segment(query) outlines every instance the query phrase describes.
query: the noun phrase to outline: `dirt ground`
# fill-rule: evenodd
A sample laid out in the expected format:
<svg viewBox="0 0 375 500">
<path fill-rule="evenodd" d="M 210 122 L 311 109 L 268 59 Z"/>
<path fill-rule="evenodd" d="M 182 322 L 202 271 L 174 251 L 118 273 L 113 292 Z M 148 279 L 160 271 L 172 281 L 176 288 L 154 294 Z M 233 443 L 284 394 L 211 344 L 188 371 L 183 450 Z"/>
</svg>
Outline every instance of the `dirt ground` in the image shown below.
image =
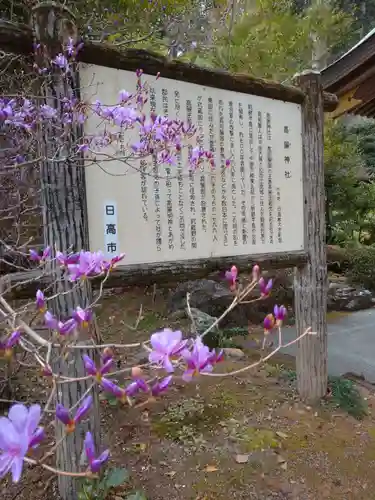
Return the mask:
<svg viewBox="0 0 375 500">
<path fill-rule="evenodd" d="M 375 500 L 375 400 L 373 391 L 361 388 L 368 405 L 368 416 L 360 422 L 325 403 L 318 408 L 307 407 L 300 402 L 293 385 L 285 376 L 279 359 L 277 363 L 241 375 L 220 378 L 202 377 L 194 384 L 175 383 L 171 390 L 156 403 L 140 408 L 112 406 L 105 400 L 101 400 L 104 441 L 111 447 L 113 463 L 127 468 L 131 475 L 129 490 L 142 489 L 149 500 L 250 500 L 292 499 L 301 500 Z M 105 342 L 135 342 L 148 337 L 150 333 L 164 326 L 187 328 L 186 324 L 179 322 L 172 323 L 163 316 L 165 296 L 141 289 L 128 292 L 117 290 L 105 298 L 97 312 L 102 335 Z M 49 500 L 57 498 L 55 480 L 47 473 L 36 469 L 26 472 L 22 484 L 10 487 L 6 478 L 0 485 L 0 497 L 5 500 Z M 47 395 L 39 389 L 37 378 L 24 369 L 18 376 L 17 399 L 39 398 L 41 403 Z M 116 353 L 120 366 L 130 363 L 140 363 L 142 357 L 137 350 L 126 353 Z M 224 373 L 248 364 L 247 360 L 231 360 L 216 366 L 216 372 Z M 137 318 L 142 303 L 142 318 L 136 331 L 132 329 Z M 119 489 L 114 500 L 119 500 L 124 491 Z"/>
</svg>

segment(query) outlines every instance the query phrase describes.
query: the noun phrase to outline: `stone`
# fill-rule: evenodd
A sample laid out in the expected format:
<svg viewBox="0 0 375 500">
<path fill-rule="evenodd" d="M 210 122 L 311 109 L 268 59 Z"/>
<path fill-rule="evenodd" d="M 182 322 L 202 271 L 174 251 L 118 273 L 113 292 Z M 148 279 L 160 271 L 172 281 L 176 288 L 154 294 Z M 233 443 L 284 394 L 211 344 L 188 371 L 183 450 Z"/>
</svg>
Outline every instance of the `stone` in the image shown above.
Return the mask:
<svg viewBox="0 0 375 500">
<path fill-rule="evenodd" d="M 225 358 L 240 359 L 241 359 L 245 358 L 245 354 L 241 349 L 235 348 L 223 348 L 223 350 Z"/>
<path fill-rule="evenodd" d="M 374 300 L 372 294 L 369 290 L 360 287 L 356 287 L 348 285 L 347 281 L 342 279 L 336 280 L 332 277 L 329 286 L 327 300 L 327 309 L 330 311 L 349 311 L 347 312 L 357 311 L 370 308 L 374 305 Z"/>
<path fill-rule="evenodd" d="M 173 317 L 181 310 L 185 311 L 187 305 L 186 301 L 187 293 L 190 293 L 190 306 L 203 312 L 214 318 L 220 317 L 233 301 L 234 296 L 225 282 L 218 282 L 214 280 L 204 279 L 199 280 L 189 281 L 179 284 L 170 294 L 167 306 L 167 313 Z M 219 327 L 246 326 L 250 323 L 258 324 L 262 322 L 266 314 L 272 310 L 274 305 L 278 300 L 276 294 L 266 299 L 248 304 L 240 304 L 227 314 L 220 323 Z M 259 291 L 256 287 L 249 295 L 247 300 L 257 299 L 259 296 Z"/>
</svg>

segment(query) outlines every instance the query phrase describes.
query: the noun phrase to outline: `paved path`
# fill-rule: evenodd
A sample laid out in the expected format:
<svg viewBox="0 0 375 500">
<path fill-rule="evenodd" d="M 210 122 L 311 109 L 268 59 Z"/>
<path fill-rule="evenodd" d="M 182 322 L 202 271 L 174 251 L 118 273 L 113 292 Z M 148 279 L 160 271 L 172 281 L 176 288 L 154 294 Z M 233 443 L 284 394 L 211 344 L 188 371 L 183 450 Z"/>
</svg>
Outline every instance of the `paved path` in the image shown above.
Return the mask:
<svg viewBox="0 0 375 500">
<path fill-rule="evenodd" d="M 328 325 L 328 370 L 331 375 L 341 375 L 347 372 L 352 372 L 359 375 L 363 374 L 366 380 L 375 383 L 375 309 L 370 309 L 353 313 L 334 319 Z M 293 328 L 285 328 L 283 331 L 283 344 L 296 337 L 296 330 Z M 295 344 L 289 348 L 283 351 L 289 354 L 295 354 L 297 349 Z"/>
</svg>

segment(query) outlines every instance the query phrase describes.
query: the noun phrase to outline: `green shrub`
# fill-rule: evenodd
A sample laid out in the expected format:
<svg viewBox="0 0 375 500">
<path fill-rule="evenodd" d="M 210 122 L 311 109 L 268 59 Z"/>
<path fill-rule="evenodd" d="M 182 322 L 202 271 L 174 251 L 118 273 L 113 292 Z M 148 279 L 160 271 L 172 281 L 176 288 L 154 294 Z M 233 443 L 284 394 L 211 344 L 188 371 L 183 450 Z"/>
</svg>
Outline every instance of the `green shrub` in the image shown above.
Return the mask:
<svg viewBox="0 0 375 500">
<path fill-rule="evenodd" d="M 362 246 L 350 252 L 349 261 L 350 259 L 349 272 L 349 277 L 352 282 L 363 286 L 371 291 L 375 291 L 375 246 Z"/>
</svg>

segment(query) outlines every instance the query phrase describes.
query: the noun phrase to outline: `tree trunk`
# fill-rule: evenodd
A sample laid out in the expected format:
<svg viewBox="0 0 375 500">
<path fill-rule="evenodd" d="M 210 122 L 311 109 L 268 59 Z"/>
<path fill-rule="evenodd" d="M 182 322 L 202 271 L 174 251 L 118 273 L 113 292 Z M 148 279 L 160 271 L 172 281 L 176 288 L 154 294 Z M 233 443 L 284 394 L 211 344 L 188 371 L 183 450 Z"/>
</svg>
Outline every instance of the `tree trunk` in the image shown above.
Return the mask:
<svg viewBox="0 0 375 500">
<path fill-rule="evenodd" d="M 41 167 L 41 181 L 45 244 L 63 252 L 77 251 L 89 248 L 86 198 L 85 173 L 82 157 L 76 154 L 77 143 L 82 135 L 81 125 L 73 124 L 64 125 L 62 101 L 66 99 L 79 98 L 79 84 L 78 73 L 75 67 L 67 78 L 61 70 L 52 68 L 52 73 L 41 81 L 42 102 L 55 108 L 61 117 L 59 131 L 52 125 L 44 127 L 40 132 L 41 136 L 40 144 L 42 160 Z M 33 10 L 33 19 L 36 41 L 41 44 L 37 59 L 38 66 L 50 67 L 50 60 L 62 51 L 61 46 L 70 36 L 75 37 L 73 18 L 68 10 L 51 2 L 37 5 Z M 57 451 L 57 468 L 66 471 L 76 471 L 80 469 L 84 435 L 88 429 L 93 433 L 96 443 L 99 444 L 99 405 L 96 391 L 91 391 L 94 398 L 94 407 L 90 412 L 88 421 L 65 439 Z M 52 304 L 52 310 L 61 319 L 67 318 L 77 306 L 84 308 L 90 304 L 92 297 L 91 287 L 87 281 L 75 286 L 69 281 L 61 277 L 56 265 L 52 263 L 52 271 L 56 277 L 53 293 L 57 295 Z M 68 377 L 75 378 L 86 376 L 82 360 L 83 349 L 72 349 L 67 358 L 62 359 L 55 353 L 51 364 L 55 372 Z M 67 408 L 73 407 L 90 389 L 91 380 L 58 385 L 57 400 Z M 59 492 L 63 500 L 76 500 L 78 484 L 72 478 L 60 475 L 58 479 L 59 483 Z M 99 340 L 94 321 L 88 336 L 79 339 L 88 343 L 91 338 Z M 62 425 L 57 422 L 55 439 L 59 440 L 65 431 Z"/>
<path fill-rule="evenodd" d="M 324 121 L 322 95 L 321 78 L 320 73 L 308 72 L 299 76 L 297 80 L 299 85 L 306 93 L 306 100 L 303 106 L 303 168 L 305 243 L 309 256 L 308 264 L 295 270 L 295 305 L 297 333 L 301 334 L 309 326 L 316 335 L 305 336 L 298 344 L 298 351 L 296 363 L 297 369 L 297 383 L 300 396 L 306 401 L 315 402 L 326 394 L 327 386 L 327 333 L 326 318 L 327 296 L 327 279 L 325 231 L 324 199 L 323 130 Z"/>
</svg>

